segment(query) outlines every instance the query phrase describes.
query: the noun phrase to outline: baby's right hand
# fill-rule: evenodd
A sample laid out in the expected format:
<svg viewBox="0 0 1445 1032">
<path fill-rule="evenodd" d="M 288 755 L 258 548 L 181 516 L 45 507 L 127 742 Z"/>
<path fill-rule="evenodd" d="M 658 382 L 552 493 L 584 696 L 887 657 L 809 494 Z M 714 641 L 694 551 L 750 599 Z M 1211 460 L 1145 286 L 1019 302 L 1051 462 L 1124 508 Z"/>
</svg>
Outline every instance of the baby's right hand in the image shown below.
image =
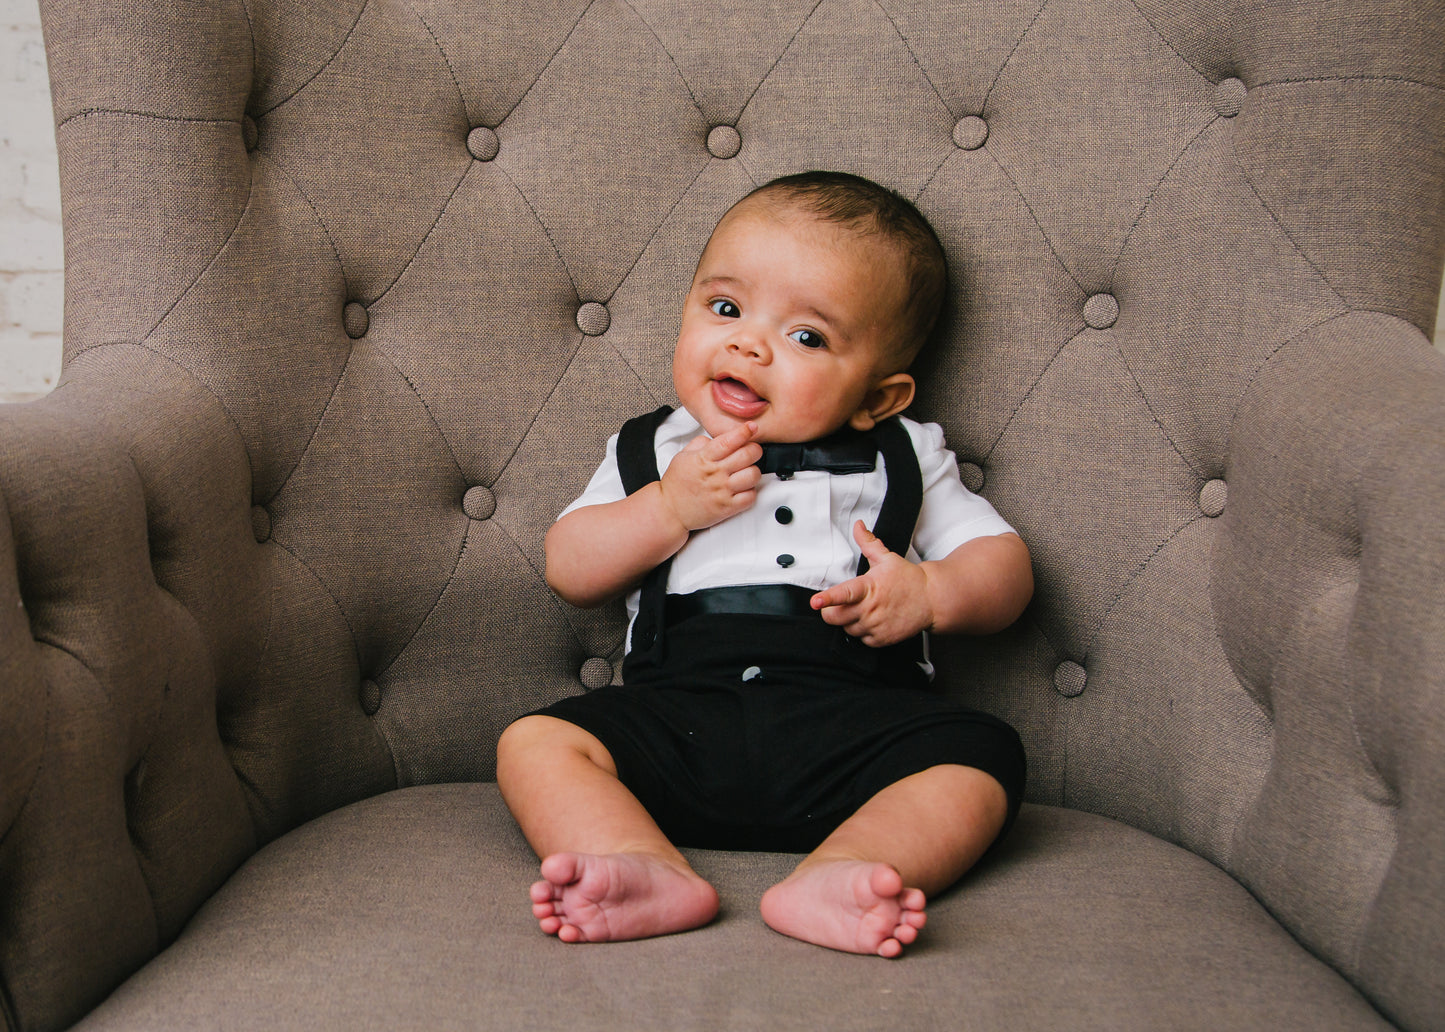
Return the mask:
<svg viewBox="0 0 1445 1032">
<path fill-rule="evenodd" d="M 661 493 L 666 506 L 689 532 L 709 527 L 752 506 L 756 497 L 756 489 L 762 474 L 755 465 L 762 455 L 762 447 L 753 441 L 758 424 L 749 422 L 714 438 L 701 435 L 690 442 L 670 463 L 660 482 Z"/>
</svg>

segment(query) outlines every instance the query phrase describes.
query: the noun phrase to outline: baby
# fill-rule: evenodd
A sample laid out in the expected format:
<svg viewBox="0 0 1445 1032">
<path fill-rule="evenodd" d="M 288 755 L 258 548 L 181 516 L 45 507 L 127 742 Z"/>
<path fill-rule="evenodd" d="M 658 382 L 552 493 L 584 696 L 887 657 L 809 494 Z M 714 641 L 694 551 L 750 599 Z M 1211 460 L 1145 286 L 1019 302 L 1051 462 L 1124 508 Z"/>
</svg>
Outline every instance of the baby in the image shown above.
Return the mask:
<svg viewBox="0 0 1445 1032">
<path fill-rule="evenodd" d="M 866 179 L 814 171 L 769 182 L 728 210 L 706 244 L 686 299 L 672 368 L 680 408 L 633 419 L 609 442 L 607 460 L 546 535 L 546 580 L 562 599 L 584 608 L 626 595 L 631 616 L 622 683 L 559 702 L 510 725 L 499 742 L 498 777 L 504 798 L 543 863 L 530 900 L 542 930 L 567 942 L 625 940 L 697 928 L 717 915 L 719 898 L 676 846 L 808 853 L 791 875 L 762 897 L 761 916 L 777 932 L 834 949 L 896 958 L 924 927 L 926 898 L 954 883 L 1002 833 L 1019 807 L 1025 758 L 1013 728 L 928 690 L 927 632 L 985 634 L 1017 619 L 1034 589 L 1028 550 L 987 502 L 964 489 L 939 428 L 901 418 L 916 389 L 908 368 L 939 317 L 947 282 L 943 251 L 914 205 Z"/>
</svg>

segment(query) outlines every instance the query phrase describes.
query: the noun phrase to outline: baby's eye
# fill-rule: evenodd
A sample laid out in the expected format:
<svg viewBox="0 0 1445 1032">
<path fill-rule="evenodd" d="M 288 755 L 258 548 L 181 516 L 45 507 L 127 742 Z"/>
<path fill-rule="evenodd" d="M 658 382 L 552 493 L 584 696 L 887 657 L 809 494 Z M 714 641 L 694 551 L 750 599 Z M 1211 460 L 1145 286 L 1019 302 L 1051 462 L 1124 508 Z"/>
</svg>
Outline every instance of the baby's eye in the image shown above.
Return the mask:
<svg viewBox="0 0 1445 1032">
<path fill-rule="evenodd" d="M 740 317 L 740 310 L 736 304 L 730 300 L 723 298 L 713 300 L 708 304 L 713 313 L 726 318 L 736 318 Z"/>
<path fill-rule="evenodd" d="M 826 342 L 822 335 L 815 331 L 808 329 L 798 329 L 790 333 L 789 337 L 804 347 L 812 349 L 818 349 L 826 346 Z"/>
</svg>

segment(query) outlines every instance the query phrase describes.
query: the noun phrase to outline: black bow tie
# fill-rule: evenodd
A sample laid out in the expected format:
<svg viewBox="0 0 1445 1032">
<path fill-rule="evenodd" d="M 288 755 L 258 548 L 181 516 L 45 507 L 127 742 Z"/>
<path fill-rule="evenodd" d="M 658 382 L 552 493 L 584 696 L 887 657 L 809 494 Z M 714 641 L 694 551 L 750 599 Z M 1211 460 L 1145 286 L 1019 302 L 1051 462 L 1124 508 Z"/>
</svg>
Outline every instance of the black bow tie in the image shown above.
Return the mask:
<svg viewBox="0 0 1445 1032">
<path fill-rule="evenodd" d="M 799 470 L 819 470 L 842 475 L 871 472 L 876 466 L 877 446 L 871 433 L 847 428 L 827 437 L 810 442 L 787 444 L 770 443 L 761 445 L 763 454 L 757 465 L 763 473 L 775 473 L 782 479 L 788 479 Z"/>
</svg>

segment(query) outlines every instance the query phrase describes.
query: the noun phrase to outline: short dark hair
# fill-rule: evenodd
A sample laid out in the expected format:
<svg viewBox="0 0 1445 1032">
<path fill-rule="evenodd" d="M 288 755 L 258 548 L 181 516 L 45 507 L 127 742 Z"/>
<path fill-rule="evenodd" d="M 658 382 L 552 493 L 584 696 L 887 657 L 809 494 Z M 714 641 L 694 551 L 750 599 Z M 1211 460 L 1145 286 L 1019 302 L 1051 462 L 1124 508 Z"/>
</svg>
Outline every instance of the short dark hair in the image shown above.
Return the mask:
<svg viewBox="0 0 1445 1032">
<path fill-rule="evenodd" d="M 941 315 L 947 290 L 947 264 L 943 248 L 933 228 L 913 203 L 895 192 L 861 176 L 839 172 L 816 170 L 776 178 L 751 191 L 744 199 L 773 196 L 823 220 L 865 232 L 878 233 L 901 248 L 907 264 L 909 295 L 904 308 L 904 325 L 894 348 L 905 369 L 931 336 Z"/>
</svg>

